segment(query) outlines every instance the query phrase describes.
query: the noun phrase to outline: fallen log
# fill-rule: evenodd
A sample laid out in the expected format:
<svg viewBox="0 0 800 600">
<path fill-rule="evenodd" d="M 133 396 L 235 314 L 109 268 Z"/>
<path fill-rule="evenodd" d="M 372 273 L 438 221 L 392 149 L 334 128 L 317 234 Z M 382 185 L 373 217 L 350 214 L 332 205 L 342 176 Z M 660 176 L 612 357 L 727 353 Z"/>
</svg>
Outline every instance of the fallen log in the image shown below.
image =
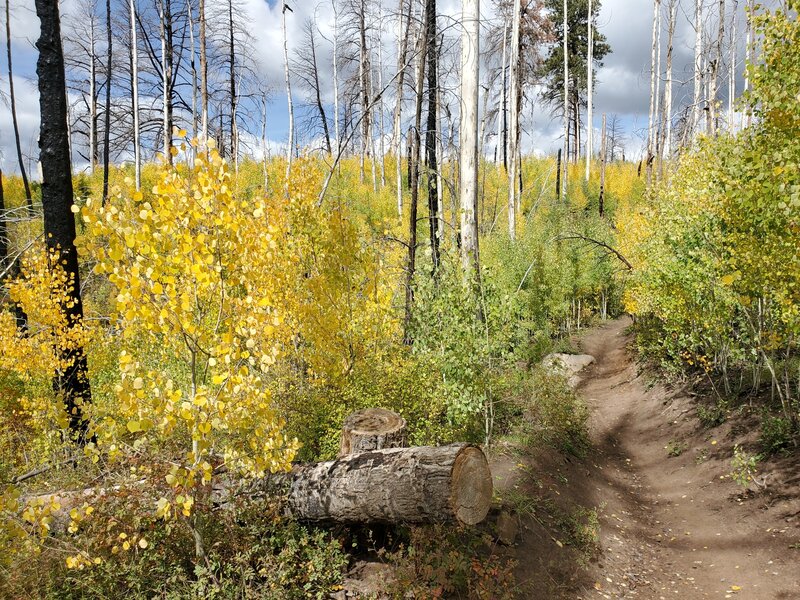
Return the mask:
<svg viewBox="0 0 800 600">
<path fill-rule="evenodd" d="M 344 421 L 342 429 L 339 457 L 362 452 L 387 448 L 397 448 L 406 446 L 406 421 L 398 414 L 390 410 L 379 408 L 367 408 L 351 414 Z"/>
<path fill-rule="evenodd" d="M 290 473 L 273 475 L 251 482 L 232 494 L 230 490 L 215 490 L 217 503 L 225 503 L 234 496 L 253 497 L 265 495 L 272 496 L 279 490 L 286 496 L 286 513 L 299 520 L 314 522 L 335 522 L 353 524 L 382 523 L 421 523 L 454 522 L 473 525 L 484 520 L 489 510 L 493 489 L 492 478 L 486 458 L 481 449 L 471 444 L 460 443 L 437 447 L 393 448 L 353 454 L 333 461 L 295 466 Z"/>
</svg>

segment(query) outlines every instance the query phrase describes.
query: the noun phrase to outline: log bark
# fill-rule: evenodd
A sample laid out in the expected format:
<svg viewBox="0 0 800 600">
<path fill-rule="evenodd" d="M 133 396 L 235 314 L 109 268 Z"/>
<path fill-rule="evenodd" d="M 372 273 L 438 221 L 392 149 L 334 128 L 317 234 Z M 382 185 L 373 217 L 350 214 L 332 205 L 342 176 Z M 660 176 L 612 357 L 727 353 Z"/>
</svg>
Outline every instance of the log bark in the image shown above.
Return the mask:
<svg viewBox="0 0 800 600">
<path fill-rule="evenodd" d="M 378 408 L 368 408 L 349 415 L 345 420 L 343 424 L 339 457 L 357 453 L 388 448 L 401 448 L 406 446 L 406 421 L 399 415 L 389 410 Z"/>
<path fill-rule="evenodd" d="M 294 466 L 290 472 L 271 474 L 255 480 L 243 480 L 221 473 L 215 476 L 210 502 L 223 509 L 242 499 L 275 498 L 283 497 L 286 515 L 301 521 L 354 524 L 383 524 L 458 523 L 474 525 L 483 521 L 488 514 L 493 492 L 492 476 L 486 457 L 479 447 L 464 442 L 438 447 L 393 448 L 353 454 L 331 461 Z M 58 492 L 23 498 L 24 503 L 35 499 L 47 503 L 57 502 L 62 507 L 53 513 L 52 532 L 63 532 L 68 522 L 69 510 L 90 498 L 102 497 L 121 488 L 115 487 Z"/>
<path fill-rule="evenodd" d="M 474 445 L 460 443 L 437 447 L 394 448 L 361 453 L 326 462 L 295 466 L 290 473 L 273 475 L 253 482 L 235 494 L 244 496 L 273 495 L 278 489 L 286 493 L 286 512 L 300 521 L 359 524 L 372 523 L 414 523 L 459 522 L 471 526 L 483 521 L 489 510 L 493 489 L 491 473 L 485 455 Z M 223 501 L 230 492 L 216 498 Z"/>
</svg>

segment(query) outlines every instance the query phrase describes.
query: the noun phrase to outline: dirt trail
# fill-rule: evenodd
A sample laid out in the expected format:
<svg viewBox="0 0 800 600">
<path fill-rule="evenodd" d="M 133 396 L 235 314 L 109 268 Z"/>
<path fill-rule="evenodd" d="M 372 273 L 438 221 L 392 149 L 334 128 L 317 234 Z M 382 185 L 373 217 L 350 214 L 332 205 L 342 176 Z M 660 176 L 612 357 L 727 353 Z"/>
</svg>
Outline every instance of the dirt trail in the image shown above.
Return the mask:
<svg viewBox="0 0 800 600">
<path fill-rule="evenodd" d="M 589 577 L 571 597 L 588 598 L 737 598 L 758 600 L 800 598 L 800 503 L 797 496 L 797 468 L 793 466 L 775 476 L 766 493 L 747 494 L 728 478 L 734 437 L 743 433 L 724 428 L 705 430 L 699 427 L 691 400 L 673 396 L 660 385 L 648 386 L 626 349 L 631 340 L 626 331 L 631 322 L 621 319 L 589 331 L 580 342 L 581 350 L 596 357 L 597 362 L 583 373 L 578 390 L 591 409 L 590 430 L 594 448 L 582 469 L 584 499 L 600 509 L 600 562 L 589 566 Z M 682 449 L 679 456 L 671 456 L 666 447 Z"/>
</svg>

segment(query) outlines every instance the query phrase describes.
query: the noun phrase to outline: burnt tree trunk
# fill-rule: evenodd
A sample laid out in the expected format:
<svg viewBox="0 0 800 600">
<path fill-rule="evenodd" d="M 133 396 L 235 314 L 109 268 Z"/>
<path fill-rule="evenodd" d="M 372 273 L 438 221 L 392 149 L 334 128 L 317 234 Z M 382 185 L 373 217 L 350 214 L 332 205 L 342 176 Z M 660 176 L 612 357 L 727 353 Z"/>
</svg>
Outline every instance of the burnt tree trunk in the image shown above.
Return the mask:
<svg viewBox="0 0 800 600">
<path fill-rule="evenodd" d="M 44 231 L 48 250 L 69 276 L 69 286 L 62 306 L 69 328 L 80 327 L 83 316 L 77 254 L 75 246 L 76 229 L 72 211 L 73 195 L 67 126 L 67 105 L 64 64 L 61 40 L 58 0 L 35 0 L 36 11 L 41 23 L 41 31 L 36 46 L 39 51 L 37 70 L 41 120 L 39 144 L 42 173 L 42 201 L 44 217 Z M 54 374 L 53 387 L 62 399 L 69 417 L 69 429 L 79 444 L 87 441 L 88 423 L 83 416 L 82 406 L 91 402 L 91 396 L 86 357 L 82 347 L 62 340 L 58 350 L 63 367 Z"/>
<path fill-rule="evenodd" d="M 8 276 L 13 279 L 19 276 L 20 272 L 19 261 L 18 257 L 14 258 L 12 263 L 9 267 L 5 267 L 8 260 L 10 241 L 8 229 L 7 216 L 5 212 L 3 177 L 2 169 L 0 169 L 0 269 L 4 270 L 8 268 Z M 23 333 L 27 330 L 27 316 L 19 303 L 14 303 L 13 309 L 18 332 Z M 0 276 L 0 284 L 6 280 L 7 276 Z"/>
<path fill-rule="evenodd" d="M 9 95 L 11 115 L 18 161 L 19 166 L 28 208 L 32 213 L 32 197 L 29 182 L 23 160 L 17 116 L 13 74 L 12 47 L 10 17 L 10 1 L 6 0 L 5 6 L 6 28 L 7 61 L 9 77 Z"/>
<path fill-rule="evenodd" d="M 439 221 L 437 144 L 438 125 L 437 121 L 438 67 L 437 36 L 437 17 L 436 0 L 427 0 L 426 7 L 426 26 L 428 74 L 428 108 L 425 144 L 426 148 L 426 157 L 428 192 L 429 226 L 429 233 L 433 266 L 432 270 L 434 278 L 438 276 L 440 258 L 439 239 Z"/>
</svg>

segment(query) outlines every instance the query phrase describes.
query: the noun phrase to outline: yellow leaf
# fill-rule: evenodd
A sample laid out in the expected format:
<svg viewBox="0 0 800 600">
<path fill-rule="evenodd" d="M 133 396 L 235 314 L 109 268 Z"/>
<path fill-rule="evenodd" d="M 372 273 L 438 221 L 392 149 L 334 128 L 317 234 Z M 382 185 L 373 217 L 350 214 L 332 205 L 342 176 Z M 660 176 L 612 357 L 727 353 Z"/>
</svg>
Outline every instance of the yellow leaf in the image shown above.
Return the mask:
<svg viewBox="0 0 800 600">
<path fill-rule="evenodd" d="M 139 421 L 133 420 L 132 420 L 127 423 L 127 427 L 128 431 L 132 433 L 138 432 L 142 429 L 141 428 Z"/>
</svg>

